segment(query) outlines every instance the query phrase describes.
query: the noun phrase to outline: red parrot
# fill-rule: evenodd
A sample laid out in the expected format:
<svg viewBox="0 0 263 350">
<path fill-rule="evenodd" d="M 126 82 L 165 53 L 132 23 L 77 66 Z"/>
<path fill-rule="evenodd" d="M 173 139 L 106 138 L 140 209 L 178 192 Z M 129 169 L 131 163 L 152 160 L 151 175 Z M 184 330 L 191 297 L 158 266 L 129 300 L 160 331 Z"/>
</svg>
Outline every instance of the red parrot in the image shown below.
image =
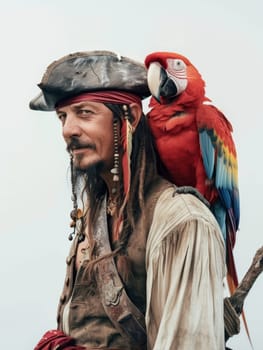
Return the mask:
<svg viewBox="0 0 263 350">
<path fill-rule="evenodd" d="M 145 60 L 148 83 L 152 96 L 149 106 L 151 110 L 147 113 L 150 128 L 154 138 L 158 155 L 162 164 L 161 171 L 162 175 L 178 186 L 190 186 L 196 188 L 207 200 L 218 222 L 225 240 L 227 253 L 226 258 L 228 273 L 228 283 L 231 295 L 238 284 L 238 280 L 232 250 L 234 246 L 236 234 L 239 226 L 240 211 L 238 181 L 238 170 L 236 149 L 232 137 L 232 126 L 223 113 L 213 106 L 205 95 L 205 83 L 197 69 L 193 66 L 189 60 L 180 54 L 168 52 L 156 52 L 147 56 Z"/>
</svg>

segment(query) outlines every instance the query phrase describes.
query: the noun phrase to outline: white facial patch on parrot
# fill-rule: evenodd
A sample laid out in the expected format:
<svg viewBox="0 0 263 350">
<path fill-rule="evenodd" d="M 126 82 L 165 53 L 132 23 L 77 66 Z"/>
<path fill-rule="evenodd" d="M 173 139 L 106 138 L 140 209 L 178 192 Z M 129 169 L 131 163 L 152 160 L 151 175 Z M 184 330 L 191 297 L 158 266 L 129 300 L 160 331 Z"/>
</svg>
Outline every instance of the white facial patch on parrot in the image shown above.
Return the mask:
<svg viewBox="0 0 263 350">
<path fill-rule="evenodd" d="M 183 60 L 179 59 L 169 59 L 168 57 L 167 62 L 167 66 L 166 71 L 169 78 L 175 83 L 177 90 L 177 96 L 181 93 L 186 89 L 187 85 L 187 67 Z"/>
</svg>

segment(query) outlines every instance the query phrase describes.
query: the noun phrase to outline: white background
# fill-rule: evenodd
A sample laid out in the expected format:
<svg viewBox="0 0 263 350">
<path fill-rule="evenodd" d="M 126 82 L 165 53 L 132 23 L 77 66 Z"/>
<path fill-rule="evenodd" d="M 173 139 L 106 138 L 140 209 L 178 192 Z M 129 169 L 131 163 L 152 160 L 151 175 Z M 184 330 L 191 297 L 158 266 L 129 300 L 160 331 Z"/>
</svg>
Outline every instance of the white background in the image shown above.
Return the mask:
<svg viewBox="0 0 263 350">
<path fill-rule="evenodd" d="M 129 1 L 121 0 L 77 0 L 71 1 L 61 0 L 29 1 L 11 0 L 1 5 L 0 16 L 0 100 L 1 104 L 0 171 L 0 232 L 1 238 L 0 259 L 0 349 L 31 350 L 45 331 L 56 327 L 56 309 L 64 277 L 66 256 L 68 252 L 69 214 L 71 207 L 68 159 L 59 124 L 53 113 L 35 112 L 28 109 L 29 100 L 39 92 L 37 86 L 47 65 L 56 59 L 71 52 L 100 49 L 106 49 L 143 61 L 147 54 L 154 51 L 174 51 L 187 56 L 200 71 L 207 84 L 207 95 L 226 115 L 233 125 L 235 140 L 239 158 L 239 180 L 241 200 L 241 221 L 234 252 L 239 276 L 243 276 L 257 250 L 262 244 L 262 170 L 263 126 L 262 115 L 263 47 L 262 0 L 175 1 L 135 0 Z M 259 277 L 245 303 L 246 316 L 255 350 L 262 350 L 263 336 L 263 300 L 262 296 L 263 276 Z M 236 350 L 247 350 L 251 349 L 243 329 L 241 333 L 228 343 Z"/>
</svg>

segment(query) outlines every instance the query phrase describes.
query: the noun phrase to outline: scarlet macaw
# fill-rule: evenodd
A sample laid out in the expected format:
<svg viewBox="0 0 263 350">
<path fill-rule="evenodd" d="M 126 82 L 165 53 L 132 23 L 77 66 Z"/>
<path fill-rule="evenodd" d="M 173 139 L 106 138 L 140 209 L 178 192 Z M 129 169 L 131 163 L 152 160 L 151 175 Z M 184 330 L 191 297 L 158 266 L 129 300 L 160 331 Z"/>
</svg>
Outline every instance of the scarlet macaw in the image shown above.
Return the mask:
<svg viewBox="0 0 263 350">
<path fill-rule="evenodd" d="M 235 289 L 238 282 L 232 249 L 235 243 L 236 232 L 239 226 L 240 211 L 238 181 L 238 170 L 236 150 L 232 137 L 232 126 L 223 113 L 213 106 L 205 95 L 205 83 L 197 69 L 193 66 L 189 60 L 180 54 L 168 52 L 156 52 L 147 56 L 145 60 L 149 88 L 152 94 L 149 106 L 151 110 L 147 113 L 150 128 L 154 138 L 157 151 L 163 166 L 162 174 L 178 186 L 191 186 L 196 188 L 208 201 L 221 229 L 226 243 L 228 275 L 228 283 L 231 295 Z"/>
</svg>

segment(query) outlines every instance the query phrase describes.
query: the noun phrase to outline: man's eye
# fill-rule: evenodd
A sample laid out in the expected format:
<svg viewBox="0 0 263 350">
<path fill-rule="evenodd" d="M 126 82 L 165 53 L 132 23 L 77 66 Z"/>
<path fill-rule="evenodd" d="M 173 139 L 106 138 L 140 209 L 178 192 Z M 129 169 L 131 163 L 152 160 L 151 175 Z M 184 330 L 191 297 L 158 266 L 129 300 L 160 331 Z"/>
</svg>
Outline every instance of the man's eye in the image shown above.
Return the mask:
<svg viewBox="0 0 263 350">
<path fill-rule="evenodd" d="M 58 114 L 58 119 L 63 123 L 65 120 L 66 119 L 66 115 L 64 114 Z"/>
<path fill-rule="evenodd" d="M 91 110 L 83 109 L 82 109 L 78 112 L 83 115 L 91 114 L 93 112 Z"/>
</svg>

